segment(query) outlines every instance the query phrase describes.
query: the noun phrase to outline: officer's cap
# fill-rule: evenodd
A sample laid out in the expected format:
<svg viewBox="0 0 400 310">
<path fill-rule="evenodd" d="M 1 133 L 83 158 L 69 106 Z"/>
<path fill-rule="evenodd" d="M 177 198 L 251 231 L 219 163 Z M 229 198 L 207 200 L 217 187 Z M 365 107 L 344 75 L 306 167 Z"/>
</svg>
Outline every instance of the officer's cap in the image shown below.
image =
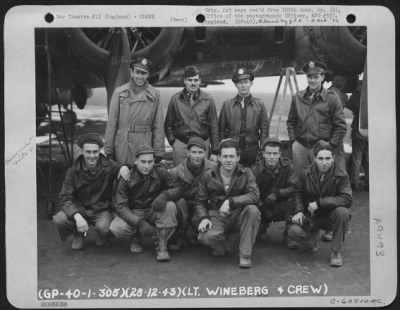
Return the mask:
<svg viewBox="0 0 400 310">
<path fill-rule="evenodd" d="M 262 146 L 262 150 L 264 150 L 267 145 L 275 146 L 279 146 L 280 148 L 282 147 L 282 143 L 281 142 L 278 138 L 274 137 L 270 137 L 268 138 L 263 142 Z"/>
<path fill-rule="evenodd" d="M 235 83 L 239 82 L 241 80 L 248 79 L 251 81 L 255 80 L 254 79 L 254 75 L 252 71 L 246 68 L 240 68 L 236 70 L 233 75 L 232 80 Z"/>
<path fill-rule="evenodd" d="M 85 143 L 96 144 L 98 144 L 100 148 L 104 146 L 103 140 L 102 139 L 100 135 L 96 133 L 89 133 L 79 136 L 76 142 L 79 147 L 82 148 Z"/>
<path fill-rule="evenodd" d="M 200 75 L 200 72 L 198 68 L 194 66 L 186 66 L 184 69 L 184 78 L 192 77 L 195 76 Z"/>
<path fill-rule="evenodd" d="M 313 152 L 314 156 L 318 156 L 316 155 L 322 150 L 326 150 L 330 151 L 334 156 L 334 147 L 326 141 L 322 140 L 320 140 L 316 142 L 313 147 Z"/>
<path fill-rule="evenodd" d="M 149 154 L 155 154 L 155 152 L 151 146 L 144 144 L 143 145 L 139 145 L 136 151 L 136 157 L 137 159 L 140 155 Z"/>
<path fill-rule="evenodd" d="M 304 65 L 302 69 L 307 75 L 314 74 L 324 74 L 327 69 L 327 66 L 323 63 L 318 61 L 314 61 L 312 60 L 304 64 Z"/>
<path fill-rule="evenodd" d="M 198 137 L 191 137 L 188 142 L 187 147 L 188 151 L 192 146 L 196 146 L 204 150 L 206 150 L 206 145 L 205 141 L 202 138 Z"/>
<path fill-rule="evenodd" d="M 151 72 L 152 66 L 152 64 L 150 60 L 146 58 L 142 57 L 138 57 L 140 58 L 133 59 L 131 62 L 130 66 L 132 69 L 136 68 L 146 72 L 148 73 Z"/>
</svg>

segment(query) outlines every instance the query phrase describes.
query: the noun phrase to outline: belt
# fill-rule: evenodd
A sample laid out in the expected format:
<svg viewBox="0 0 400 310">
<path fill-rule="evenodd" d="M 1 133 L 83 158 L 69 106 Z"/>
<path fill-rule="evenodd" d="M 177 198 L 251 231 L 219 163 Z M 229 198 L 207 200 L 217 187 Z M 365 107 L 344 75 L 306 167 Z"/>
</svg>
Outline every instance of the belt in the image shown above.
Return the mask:
<svg viewBox="0 0 400 310">
<path fill-rule="evenodd" d="M 127 132 L 139 132 L 137 133 L 151 132 L 151 126 L 141 125 L 134 125 L 130 126 L 126 126 L 118 128 L 118 131 Z"/>
</svg>

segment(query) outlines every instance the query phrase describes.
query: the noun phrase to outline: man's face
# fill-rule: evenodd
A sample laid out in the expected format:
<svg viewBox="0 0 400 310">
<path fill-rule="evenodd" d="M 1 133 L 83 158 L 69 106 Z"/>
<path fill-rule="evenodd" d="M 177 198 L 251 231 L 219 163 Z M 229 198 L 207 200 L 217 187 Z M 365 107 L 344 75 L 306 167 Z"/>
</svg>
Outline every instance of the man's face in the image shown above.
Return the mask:
<svg viewBox="0 0 400 310">
<path fill-rule="evenodd" d="M 316 162 L 318 169 L 320 173 L 325 173 L 330 169 L 333 164 L 334 160 L 334 156 L 331 151 L 327 150 L 322 150 L 320 151 L 319 151 L 314 160 Z"/>
<path fill-rule="evenodd" d="M 135 161 L 137 168 L 141 174 L 146 175 L 150 174 L 151 170 L 152 171 L 154 164 L 154 155 L 152 154 L 141 154 L 143 155 L 139 155 L 139 156 Z"/>
<path fill-rule="evenodd" d="M 201 81 L 199 75 L 195 75 L 197 76 L 188 77 L 184 79 L 184 83 L 185 87 L 188 92 L 193 93 L 197 92 L 200 86 Z"/>
<path fill-rule="evenodd" d="M 83 156 L 85 164 L 89 169 L 92 169 L 96 167 L 100 156 L 100 147 L 98 144 L 94 143 L 84 143 L 82 149 Z"/>
<path fill-rule="evenodd" d="M 281 155 L 280 147 L 278 146 L 273 146 L 267 145 L 264 150 L 263 155 L 264 158 L 267 165 L 268 166 L 272 168 L 276 167 L 277 164 Z"/>
<path fill-rule="evenodd" d="M 320 88 L 324 79 L 324 74 L 307 74 L 307 79 L 308 85 L 311 91 L 318 91 Z"/>
<path fill-rule="evenodd" d="M 253 82 L 248 79 L 244 79 L 237 82 L 235 85 L 238 90 L 238 93 L 242 96 L 244 97 L 250 94 L 250 88 L 252 87 L 253 83 Z"/>
<path fill-rule="evenodd" d="M 131 78 L 133 82 L 136 86 L 144 86 L 148 78 L 149 74 L 149 73 L 145 71 L 140 69 L 140 68 L 135 67 L 129 71 L 131 71 Z"/>
<path fill-rule="evenodd" d="M 222 148 L 221 151 L 220 156 L 219 154 L 218 158 L 221 163 L 223 169 L 227 171 L 233 171 L 236 167 L 240 159 L 240 156 L 238 156 L 236 148 L 232 147 L 228 147 L 230 148 Z"/>
<path fill-rule="evenodd" d="M 191 164 L 196 167 L 200 167 L 202 164 L 206 155 L 206 154 L 205 150 L 199 147 L 195 146 L 191 146 L 189 150 L 189 154 L 188 154 Z"/>
</svg>

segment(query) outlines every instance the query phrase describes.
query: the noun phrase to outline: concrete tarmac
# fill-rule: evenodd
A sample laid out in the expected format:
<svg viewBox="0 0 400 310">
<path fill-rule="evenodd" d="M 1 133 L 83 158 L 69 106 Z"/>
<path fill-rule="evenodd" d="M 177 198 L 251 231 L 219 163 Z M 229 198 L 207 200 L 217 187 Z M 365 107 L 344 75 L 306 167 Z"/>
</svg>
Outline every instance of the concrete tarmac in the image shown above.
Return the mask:
<svg viewBox="0 0 400 310">
<path fill-rule="evenodd" d="M 283 242 L 283 223 L 273 223 L 268 231 L 268 240 L 258 240 L 254 248 L 253 257 L 253 269 L 242 269 L 238 268 L 237 239 L 235 235 L 230 239 L 234 252 L 226 257 L 212 257 L 207 248 L 200 245 L 186 247 L 181 252 L 170 252 L 172 258 L 170 262 L 160 263 L 155 260 L 154 248 L 151 241 L 146 239 L 144 252 L 140 254 L 130 254 L 128 241 L 113 240 L 109 248 L 98 248 L 95 244 L 96 231 L 90 230 L 83 251 L 71 251 L 71 238 L 61 245 L 54 224 L 47 218 L 46 199 L 38 199 L 38 289 L 56 289 L 63 291 L 79 289 L 83 291 L 90 289 L 94 291 L 106 288 L 141 288 L 145 292 L 156 289 L 160 292 L 167 288 L 199 287 L 197 297 L 212 297 L 207 289 L 213 289 L 239 286 L 252 287 L 268 287 L 268 296 L 308 296 L 321 295 L 325 292 L 327 296 L 364 296 L 370 294 L 370 275 L 369 204 L 368 191 L 354 192 L 354 202 L 351 210 L 353 215 L 343 251 L 344 265 L 338 269 L 329 266 L 330 244 L 321 241 L 318 253 L 311 253 L 301 249 L 293 250 L 286 248 Z M 304 293 L 305 288 L 295 288 L 300 285 L 310 285 L 325 288 L 318 293 Z M 173 297 L 168 293 L 164 296 L 160 293 L 157 297 Z M 285 290 L 281 295 L 278 290 L 279 286 Z"/>
</svg>

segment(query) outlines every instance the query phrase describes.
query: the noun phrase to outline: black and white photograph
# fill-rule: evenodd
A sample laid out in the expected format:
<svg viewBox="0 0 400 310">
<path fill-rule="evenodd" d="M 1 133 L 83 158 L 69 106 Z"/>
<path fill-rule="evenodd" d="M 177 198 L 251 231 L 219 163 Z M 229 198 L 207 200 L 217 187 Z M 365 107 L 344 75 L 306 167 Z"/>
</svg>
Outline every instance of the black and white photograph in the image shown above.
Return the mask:
<svg viewBox="0 0 400 310">
<path fill-rule="evenodd" d="M 28 7 L 20 7 L 5 18 L 5 50 L 6 204 L 7 295 L 11 305 L 27 307 L 135 308 L 140 307 L 222 307 L 325 306 L 343 307 L 388 305 L 393 300 L 397 284 L 395 138 L 394 97 L 394 48 L 394 24 L 389 11 L 382 7 L 276 6 L 156 7 L 70 7 L 35 8 L 28 32 L 24 33 L 27 55 L 23 54 L 14 38 L 23 30 L 13 29 L 16 17 L 30 16 Z M 6 68 L 29 66 L 29 88 L 17 103 L 13 97 L 24 77 Z M 27 283 L 16 280 L 24 273 L 31 276 Z M 390 17 L 377 20 L 370 18 L 373 14 Z M 21 218 L 23 227 L 14 227 Z"/>
</svg>

